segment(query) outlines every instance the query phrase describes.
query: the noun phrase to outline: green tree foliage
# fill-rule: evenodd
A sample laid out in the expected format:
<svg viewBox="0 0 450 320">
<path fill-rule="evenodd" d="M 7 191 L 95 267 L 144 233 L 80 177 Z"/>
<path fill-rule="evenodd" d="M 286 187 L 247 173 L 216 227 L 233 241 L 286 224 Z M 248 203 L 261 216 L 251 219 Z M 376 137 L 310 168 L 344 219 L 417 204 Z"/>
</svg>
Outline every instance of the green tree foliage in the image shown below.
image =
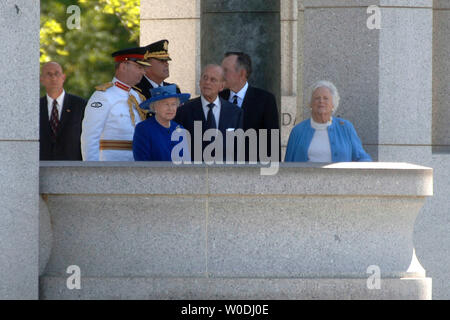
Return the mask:
<svg viewBox="0 0 450 320">
<path fill-rule="evenodd" d="M 118 50 L 139 45 L 139 28 L 140 0 L 41 0 L 41 10 L 40 35 L 41 39 L 40 60 L 41 64 L 50 61 L 55 61 L 61 64 L 67 77 L 65 84 L 66 91 L 87 98 L 94 92 L 94 86 L 110 81 L 114 73 L 114 63 L 111 53 Z M 79 28 L 74 28 L 72 24 L 74 11 L 66 11 L 72 4 L 80 8 Z M 41 87 L 41 96 L 46 93 Z"/>
<path fill-rule="evenodd" d="M 99 5 L 95 9 L 104 13 L 116 15 L 121 22 L 124 27 L 129 31 L 131 41 L 139 41 L 139 30 L 140 22 L 139 24 L 140 12 L 140 0 L 135 0 L 131 1 L 125 0 L 97 0 Z M 80 0 L 81 3 L 86 3 L 92 0 Z"/>
</svg>

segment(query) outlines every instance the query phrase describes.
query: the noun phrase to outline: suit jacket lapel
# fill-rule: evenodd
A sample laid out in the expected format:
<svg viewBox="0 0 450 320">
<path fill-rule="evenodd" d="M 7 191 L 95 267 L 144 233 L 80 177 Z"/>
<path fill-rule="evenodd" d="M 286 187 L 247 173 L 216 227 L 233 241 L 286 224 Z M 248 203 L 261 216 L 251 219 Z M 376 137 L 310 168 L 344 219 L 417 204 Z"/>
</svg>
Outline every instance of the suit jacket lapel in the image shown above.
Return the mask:
<svg viewBox="0 0 450 320">
<path fill-rule="evenodd" d="M 219 93 L 219 96 L 223 99 L 228 101 L 229 99 L 230 94 L 230 90 L 229 89 L 225 89 Z"/>
<path fill-rule="evenodd" d="M 202 126 L 203 132 L 206 125 L 206 121 L 201 101 L 201 98 L 199 97 L 196 102 L 194 108 L 193 113 L 194 121 L 202 121 Z"/>
<path fill-rule="evenodd" d="M 47 98 L 45 95 L 42 99 L 41 97 L 41 106 L 40 111 L 41 115 L 41 119 L 46 119 L 46 122 L 49 123 L 50 118 L 49 120 L 48 107 L 48 103 Z"/>
<path fill-rule="evenodd" d="M 141 92 L 144 96 L 149 97 L 151 96 L 150 92 L 150 88 L 151 90 L 153 88 L 149 80 L 144 76 L 143 76 L 140 83 L 137 85 L 141 88 L 142 92 Z"/>
<path fill-rule="evenodd" d="M 241 108 L 244 110 L 248 109 L 249 104 L 250 105 L 253 98 L 253 94 L 252 87 L 249 85 L 246 92 Z"/>
<path fill-rule="evenodd" d="M 149 96 L 150 98 L 151 96 L 150 90 L 154 88 L 153 87 L 150 81 L 144 76 L 143 77 L 143 82 L 145 85 L 144 84 L 144 89 Z"/>
<path fill-rule="evenodd" d="M 63 104 L 61 111 L 60 122 L 58 128 L 58 134 L 61 130 L 61 129 L 67 122 L 70 117 L 72 110 L 71 111 L 70 100 L 69 95 L 66 93 L 64 97 Z"/>
<path fill-rule="evenodd" d="M 225 102 L 224 99 L 220 98 L 221 105 L 221 109 L 219 117 L 219 129 L 224 135 L 225 133 L 225 131 L 228 127 L 228 123 L 226 123 L 226 120 L 229 119 L 228 115 L 230 110 L 229 109 L 226 104 L 226 100 Z"/>
<path fill-rule="evenodd" d="M 40 122 L 41 130 L 45 133 L 42 135 L 46 136 L 49 136 L 51 132 L 50 121 L 48 111 L 48 104 L 47 97 L 45 96 L 41 98 L 40 113 Z"/>
</svg>

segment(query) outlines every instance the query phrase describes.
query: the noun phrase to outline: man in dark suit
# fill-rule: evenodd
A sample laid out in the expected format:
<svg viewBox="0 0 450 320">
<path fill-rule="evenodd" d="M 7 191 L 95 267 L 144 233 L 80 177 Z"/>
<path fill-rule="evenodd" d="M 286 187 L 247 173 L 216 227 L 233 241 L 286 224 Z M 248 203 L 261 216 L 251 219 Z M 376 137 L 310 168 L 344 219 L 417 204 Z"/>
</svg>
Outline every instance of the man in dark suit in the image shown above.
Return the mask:
<svg viewBox="0 0 450 320">
<path fill-rule="evenodd" d="M 260 141 L 260 129 L 267 129 L 267 156 L 274 157 L 271 153 L 272 148 L 271 139 L 271 129 L 279 129 L 279 116 L 275 96 L 271 93 L 265 90 L 248 85 L 248 80 L 252 72 L 252 66 L 250 56 L 242 52 L 227 52 L 222 62 L 222 67 L 224 71 L 225 85 L 226 90 L 223 90 L 219 95 L 224 99 L 235 104 L 243 110 L 244 119 L 243 124 L 244 131 L 251 129 L 256 130 L 257 140 L 256 150 L 257 159 L 254 159 L 254 152 L 249 153 L 250 146 L 247 140 L 246 146 L 246 161 L 260 161 L 260 155 L 259 151 Z M 278 162 L 281 156 L 279 138 L 278 139 L 278 147 L 274 146 L 275 152 L 278 152 Z"/>
<path fill-rule="evenodd" d="M 187 102 L 178 108 L 176 116 L 174 120 L 188 130 L 191 136 L 191 158 L 196 162 L 201 160 L 210 161 L 208 155 L 215 157 L 216 162 L 235 160 L 235 147 L 230 154 L 231 158 L 227 156 L 226 138 L 227 132 L 233 132 L 237 129 L 242 129 L 243 122 L 242 111 L 241 109 L 218 96 L 218 94 L 224 87 L 223 71 L 220 65 L 206 65 L 203 70 L 199 81 L 201 96 Z M 223 146 L 222 150 L 212 147 L 219 138 L 211 137 L 211 143 L 206 142 L 202 142 L 207 129 L 217 129 L 221 134 Z M 218 156 L 220 151 L 222 152 L 222 157 Z M 197 127 L 201 124 L 201 130 Z M 215 131 L 209 131 L 210 133 Z"/>
<path fill-rule="evenodd" d="M 40 99 L 40 160 L 82 160 L 80 144 L 81 127 L 86 101 L 82 98 L 65 92 L 63 85 L 66 77 L 60 65 L 55 62 L 48 62 L 42 68 L 40 79 L 41 83 L 46 89 L 46 95 Z"/>
<path fill-rule="evenodd" d="M 150 90 L 157 87 L 161 86 L 165 86 L 171 84 L 164 81 L 165 79 L 169 77 L 169 62 L 171 59 L 168 53 L 168 40 L 161 40 L 151 44 L 144 47 L 146 51 L 145 56 L 146 61 L 152 65 L 147 67 L 146 66 L 146 71 L 140 82 L 134 87 L 132 87 L 136 89 L 147 98 L 148 100 L 151 96 Z M 177 93 L 181 92 L 177 85 Z"/>
</svg>

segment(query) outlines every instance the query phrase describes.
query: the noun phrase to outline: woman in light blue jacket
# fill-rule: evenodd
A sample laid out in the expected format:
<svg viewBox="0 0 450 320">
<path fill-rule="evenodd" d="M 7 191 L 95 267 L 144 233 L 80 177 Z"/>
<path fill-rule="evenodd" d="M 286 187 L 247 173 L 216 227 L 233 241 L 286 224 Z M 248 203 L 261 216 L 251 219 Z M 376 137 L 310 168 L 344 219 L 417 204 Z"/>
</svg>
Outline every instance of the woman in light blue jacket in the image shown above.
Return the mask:
<svg viewBox="0 0 450 320">
<path fill-rule="evenodd" d="M 294 127 L 291 132 L 289 138 L 285 158 L 285 162 L 339 162 L 362 161 L 372 161 L 371 157 L 364 150 L 360 140 L 353 126 L 348 120 L 332 117 L 339 104 L 339 95 L 337 89 L 331 82 L 325 81 L 320 81 L 313 85 L 310 105 L 311 109 L 311 118 L 303 121 Z"/>
</svg>

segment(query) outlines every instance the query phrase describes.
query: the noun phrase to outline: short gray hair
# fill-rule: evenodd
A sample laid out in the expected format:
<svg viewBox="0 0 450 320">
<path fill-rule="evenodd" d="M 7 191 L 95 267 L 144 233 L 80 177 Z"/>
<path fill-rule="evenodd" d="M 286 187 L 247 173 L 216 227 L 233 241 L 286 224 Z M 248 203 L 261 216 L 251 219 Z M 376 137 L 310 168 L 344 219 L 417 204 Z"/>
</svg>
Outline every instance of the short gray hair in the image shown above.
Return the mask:
<svg viewBox="0 0 450 320">
<path fill-rule="evenodd" d="M 312 103 L 312 96 L 315 90 L 319 88 L 327 88 L 330 92 L 332 96 L 332 100 L 334 108 L 333 113 L 337 111 L 338 105 L 339 107 L 340 97 L 338 91 L 336 87 L 332 82 L 324 80 L 320 80 L 313 84 L 310 89 L 310 106 Z"/>
<path fill-rule="evenodd" d="M 223 69 L 220 65 L 212 63 L 204 66 L 201 71 L 201 78 L 205 72 L 208 68 L 216 68 L 220 70 L 221 76 L 222 77 L 221 80 L 224 81 L 224 73 Z"/>
</svg>

